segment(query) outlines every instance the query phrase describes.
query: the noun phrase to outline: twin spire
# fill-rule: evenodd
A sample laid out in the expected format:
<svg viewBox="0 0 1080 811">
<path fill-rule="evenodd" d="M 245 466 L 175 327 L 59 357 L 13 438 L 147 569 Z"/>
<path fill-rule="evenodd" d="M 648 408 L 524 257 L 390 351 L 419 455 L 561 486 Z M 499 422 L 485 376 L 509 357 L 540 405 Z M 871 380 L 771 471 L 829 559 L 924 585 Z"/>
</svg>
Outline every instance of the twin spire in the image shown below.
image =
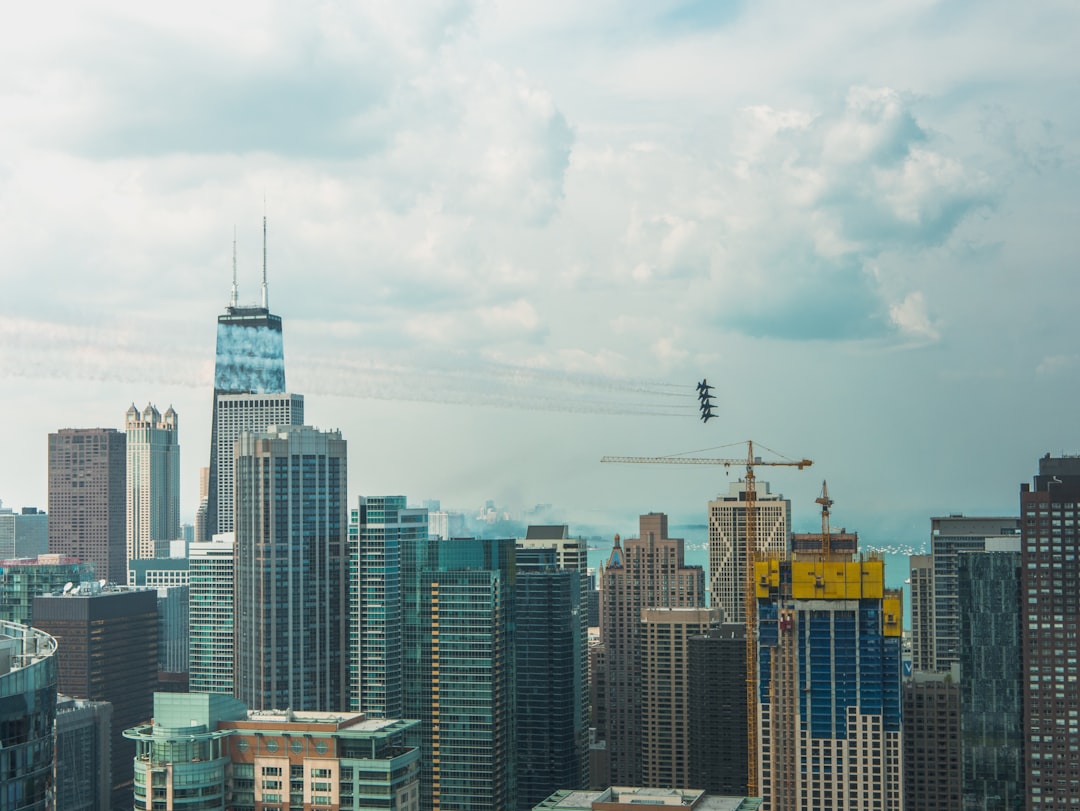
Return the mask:
<svg viewBox="0 0 1080 811">
<path fill-rule="evenodd" d="M 263 222 L 263 244 L 262 267 L 262 294 L 261 305 L 263 309 L 268 309 L 267 255 L 267 218 L 264 213 Z M 236 308 L 238 304 L 237 255 L 237 244 L 236 229 L 234 225 L 233 254 L 233 271 L 230 301 L 230 308 Z"/>
</svg>

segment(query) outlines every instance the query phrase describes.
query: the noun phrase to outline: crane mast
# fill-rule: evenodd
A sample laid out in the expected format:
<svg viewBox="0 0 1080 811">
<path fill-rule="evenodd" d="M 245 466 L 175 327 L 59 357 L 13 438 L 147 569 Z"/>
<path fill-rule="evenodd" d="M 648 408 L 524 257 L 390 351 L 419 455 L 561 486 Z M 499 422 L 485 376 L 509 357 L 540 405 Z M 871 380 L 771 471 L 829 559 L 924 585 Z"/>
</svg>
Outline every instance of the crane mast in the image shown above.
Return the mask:
<svg viewBox="0 0 1080 811">
<path fill-rule="evenodd" d="M 759 785 L 758 762 L 757 683 L 757 610 L 754 574 L 758 546 L 757 531 L 755 466 L 790 466 L 800 470 L 813 464 L 811 459 L 772 461 L 764 461 L 755 457 L 753 441 L 748 439 L 746 459 L 691 456 L 683 454 L 655 457 L 605 456 L 600 459 L 605 463 L 720 465 L 728 468 L 745 464 L 745 522 L 746 536 L 744 590 L 746 657 L 746 688 L 748 767 L 747 796 L 757 796 Z"/>
</svg>

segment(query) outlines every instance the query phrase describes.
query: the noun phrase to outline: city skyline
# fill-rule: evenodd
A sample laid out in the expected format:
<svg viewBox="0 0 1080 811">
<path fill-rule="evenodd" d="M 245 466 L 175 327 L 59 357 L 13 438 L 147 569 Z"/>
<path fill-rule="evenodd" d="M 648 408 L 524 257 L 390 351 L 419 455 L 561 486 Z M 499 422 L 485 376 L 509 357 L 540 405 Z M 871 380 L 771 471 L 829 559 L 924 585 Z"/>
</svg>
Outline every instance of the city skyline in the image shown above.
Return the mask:
<svg viewBox="0 0 1080 811">
<path fill-rule="evenodd" d="M 184 415 L 181 520 L 192 520 L 210 436 L 215 320 L 229 303 L 235 224 L 240 305 L 259 302 L 263 205 L 273 310 L 283 318 L 290 390 L 307 395 L 307 422 L 368 445 L 350 464 L 351 494 L 401 492 L 455 506 L 559 504 L 571 522 L 634 528 L 634 516 L 655 508 L 682 520 L 728 489 L 723 470 L 600 467 L 602 454 L 661 455 L 752 440 L 816 466 L 768 478 L 793 504 L 793 530 L 811 530 L 822 478 L 866 541 L 924 541 L 926 516 L 1010 514 L 1033 457 L 1078 451 L 1069 405 L 1077 395 L 1077 325 L 1071 315 L 1080 116 L 1071 101 L 1080 69 L 1072 55 L 1080 10 L 1038 4 L 1020 17 L 1011 7 L 892 3 L 875 6 L 682 3 L 531 6 L 500 3 L 301 10 L 272 6 L 153 8 L 117 1 L 62 12 L 21 7 L 0 38 L 5 125 L 0 132 L 0 214 L 10 226 L 0 246 L 0 380 L 5 381 L 6 455 L 20 463 L 0 469 L 0 500 L 12 507 L 46 504 L 46 434 L 65 428 L 120 427 L 116 409 L 150 400 Z M 698 422 L 693 385 L 706 376 L 715 387 L 717 420 Z"/>
</svg>

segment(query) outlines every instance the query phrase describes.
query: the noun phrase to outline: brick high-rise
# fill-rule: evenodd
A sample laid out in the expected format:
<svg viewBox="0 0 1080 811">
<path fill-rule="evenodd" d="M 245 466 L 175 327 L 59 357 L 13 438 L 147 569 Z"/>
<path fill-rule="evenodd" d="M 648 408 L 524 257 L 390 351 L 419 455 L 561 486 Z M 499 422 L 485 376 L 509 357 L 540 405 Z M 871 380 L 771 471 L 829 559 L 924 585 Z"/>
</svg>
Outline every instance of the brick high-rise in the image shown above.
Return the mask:
<svg viewBox="0 0 1080 811">
<path fill-rule="evenodd" d="M 1039 471 L 1033 485 L 1021 484 L 1021 626 L 1023 653 L 1024 727 L 1028 737 L 1025 750 L 1028 810 L 1080 806 L 1080 666 L 1077 655 L 1077 635 L 1080 630 L 1080 498 L 1080 456 L 1052 457 L 1048 454 L 1039 460 Z"/>
<path fill-rule="evenodd" d="M 639 537 L 620 543 L 618 537 L 601 577 L 601 634 L 606 660 L 606 737 L 610 760 L 610 780 L 615 785 L 632 786 L 641 784 L 643 744 L 642 725 L 642 676 L 640 662 L 642 647 L 642 608 L 699 608 L 705 605 L 705 575 L 702 567 L 684 565 L 684 540 L 668 538 L 668 517 L 662 513 L 651 513 L 640 517 Z"/>
<path fill-rule="evenodd" d="M 117 583 L 126 583 L 126 435 L 114 429 L 95 428 L 91 429 L 62 429 L 48 437 L 48 548 L 50 553 L 76 557 L 93 565 L 98 578 Z"/>
</svg>

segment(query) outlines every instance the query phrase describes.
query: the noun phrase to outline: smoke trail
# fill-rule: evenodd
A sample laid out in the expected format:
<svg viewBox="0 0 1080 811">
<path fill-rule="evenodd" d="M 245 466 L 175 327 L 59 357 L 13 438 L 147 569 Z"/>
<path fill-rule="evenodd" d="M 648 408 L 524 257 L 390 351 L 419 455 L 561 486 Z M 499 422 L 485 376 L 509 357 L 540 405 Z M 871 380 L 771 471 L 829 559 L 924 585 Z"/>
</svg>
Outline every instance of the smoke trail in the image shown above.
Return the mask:
<svg viewBox="0 0 1080 811">
<path fill-rule="evenodd" d="M 365 399 L 469 405 L 537 411 L 611 415 L 631 415 L 687 418 L 698 410 L 693 385 L 635 378 L 625 378 L 451 357 L 419 365 L 361 357 L 304 356 L 290 353 L 286 359 L 290 374 L 290 391 Z M 211 389 L 215 383 L 213 355 L 175 341 L 171 346 L 161 330 L 147 341 L 145 329 L 77 326 L 24 319 L 0 318 L 0 378 L 49 379 L 72 379 L 129 384 L 158 384 Z M 274 364 L 263 363 L 264 347 L 238 346 L 228 343 L 238 358 L 256 355 L 268 374 L 275 377 L 282 371 Z M 280 351 L 281 335 L 255 336 L 250 328 L 237 331 L 239 338 L 266 337 L 275 343 L 273 354 Z"/>
</svg>

